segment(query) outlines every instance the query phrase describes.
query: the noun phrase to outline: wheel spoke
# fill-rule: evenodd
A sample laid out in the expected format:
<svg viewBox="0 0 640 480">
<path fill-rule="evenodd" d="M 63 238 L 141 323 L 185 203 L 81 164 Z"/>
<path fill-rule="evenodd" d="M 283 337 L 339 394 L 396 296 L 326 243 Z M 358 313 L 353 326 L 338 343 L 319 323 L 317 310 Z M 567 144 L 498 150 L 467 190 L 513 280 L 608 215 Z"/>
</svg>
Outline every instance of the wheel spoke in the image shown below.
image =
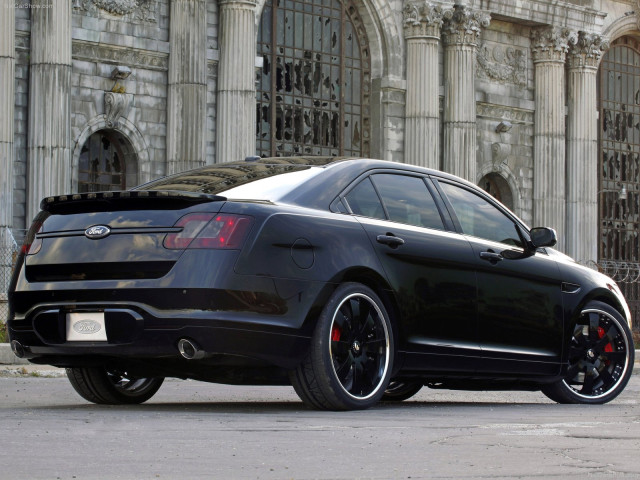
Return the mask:
<svg viewBox="0 0 640 480">
<path fill-rule="evenodd" d="M 585 395 L 591 395 L 593 392 L 594 381 L 595 379 L 591 372 L 587 372 L 584 381 L 583 386 L 580 392 Z"/>
<path fill-rule="evenodd" d="M 617 380 L 611 375 L 607 369 L 605 369 L 600 372 L 599 373 L 599 379 L 601 379 L 603 383 L 603 386 L 607 389 L 612 385 L 616 383 Z"/>
<path fill-rule="evenodd" d="M 589 336 L 588 341 L 592 345 L 600 339 L 598 332 L 598 328 L 600 325 L 600 315 L 594 312 L 588 313 L 589 327 Z"/>
<path fill-rule="evenodd" d="M 343 385 L 345 385 L 347 378 L 353 364 L 354 364 L 354 360 L 352 355 L 349 351 L 348 355 L 339 367 L 335 369 L 337 377 Z"/>
<path fill-rule="evenodd" d="M 357 396 L 361 396 L 364 388 L 364 383 L 365 379 L 363 366 L 361 362 L 356 362 L 353 369 L 354 373 L 353 377 L 354 379 L 353 384 L 350 390 L 352 394 Z"/>
<path fill-rule="evenodd" d="M 627 353 L 622 351 L 617 351 L 613 352 L 603 352 L 602 357 L 608 360 L 618 363 L 622 363 L 626 360 L 627 356 Z"/>
<path fill-rule="evenodd" d="M 352 298 L 349 302 L 349 307 L 351 312 L 353 324 L 353 329 L 356 330 L 356 325 L 358 324 L 362 314 L 361 310 L 361 306 L 360 297 L 355 297 L 357 298 Z"/>
</svg>

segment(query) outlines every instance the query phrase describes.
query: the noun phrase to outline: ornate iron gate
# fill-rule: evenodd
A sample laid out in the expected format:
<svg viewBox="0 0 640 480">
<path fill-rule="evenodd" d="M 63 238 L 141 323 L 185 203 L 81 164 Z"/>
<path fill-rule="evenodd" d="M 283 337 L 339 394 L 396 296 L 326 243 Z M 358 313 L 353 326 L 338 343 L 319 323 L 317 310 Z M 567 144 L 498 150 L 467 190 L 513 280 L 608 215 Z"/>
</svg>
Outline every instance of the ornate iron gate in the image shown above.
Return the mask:
<svg viewBox="0 0 640 480">
<path fill-rule="evenodd" d="M 632 310 L 636 329 L 640 328 L 640 272 L 639 268 L 640 256 L 640 48 L 638 41 L 629 37 L 624 37 L 615 41 L 603 58 L 600 69 L 600 133 L 601 147 L 599 185 L 599 214 L 600 222 L 599 263 L 607 273 L 613 276 L 619 284 Z"/>
</svg>

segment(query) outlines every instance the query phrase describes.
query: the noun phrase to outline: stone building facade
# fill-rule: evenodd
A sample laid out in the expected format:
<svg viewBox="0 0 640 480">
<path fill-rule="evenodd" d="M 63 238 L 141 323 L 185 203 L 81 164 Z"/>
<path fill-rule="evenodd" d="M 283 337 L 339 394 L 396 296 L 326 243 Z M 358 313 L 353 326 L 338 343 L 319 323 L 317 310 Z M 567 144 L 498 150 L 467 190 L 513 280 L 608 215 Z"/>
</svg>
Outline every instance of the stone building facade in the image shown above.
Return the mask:
<svg viewBox="0 0 640 480">
<path fill-rule="evenodd" d="M 460 175 L 492 192 L 530 225 L 555 227 L 560 236 L 559 248 L 580 261 L 625 264 L 627 280 L 639 262 L 638 218 L 640 207 L 640 0 L 29 0 L 0 0 L 0 228 L 25 229 L 35 214 L 42 196 L 72 192 L 127 188 L 159 176 L 202 165 L 260 155 L 322 154 L 367 156 L 437 168 Z"/>
</svg>

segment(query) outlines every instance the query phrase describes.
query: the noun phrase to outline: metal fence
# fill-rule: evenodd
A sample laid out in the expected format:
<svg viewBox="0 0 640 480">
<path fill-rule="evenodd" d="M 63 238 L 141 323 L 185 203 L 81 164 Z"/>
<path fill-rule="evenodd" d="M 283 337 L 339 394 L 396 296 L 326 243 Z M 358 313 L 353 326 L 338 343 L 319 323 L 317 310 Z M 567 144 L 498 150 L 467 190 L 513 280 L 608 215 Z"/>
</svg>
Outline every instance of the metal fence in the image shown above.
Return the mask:
<svg viewBox="0 0 640 480">
<path fill-rule="evenodd" d="M 20 244 L 17 242 L 13 232 L 7 228 L 0 228 L 0 324 L 5 324 L 8 318 L 7 293 L 12 272 L 17 256 Z M 23 237 L 24 233 L 19 230 L 19 237 Z"/>
<path fill-rule="evenodd" d="M 592 262 L 588 262 L 588 266 L 605 274 L 615 280 L 625 297 L 631 311 L 633 323 L 634 331 L 640 331 L 640 263 L 634 262 L 603 260 L 598 263 Z"/>
</svg>

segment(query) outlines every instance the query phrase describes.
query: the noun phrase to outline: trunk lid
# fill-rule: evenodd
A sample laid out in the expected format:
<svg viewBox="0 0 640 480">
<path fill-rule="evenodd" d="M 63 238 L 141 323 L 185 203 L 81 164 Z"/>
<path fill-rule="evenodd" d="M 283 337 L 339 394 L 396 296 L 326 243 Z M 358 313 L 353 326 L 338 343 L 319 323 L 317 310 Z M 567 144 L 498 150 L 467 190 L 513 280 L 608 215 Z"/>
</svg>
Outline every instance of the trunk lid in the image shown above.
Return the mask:
<svg viewBox="0 0 640 480">
<path fill-rule="evenodd" d="M 42 212 L 39 218 L 41 225 L 25 261 L 25 272 L 28 282 L 41 282 L 87 280 L 115 280 L 160 278 L 169 272 L 184 250 L 164 248 L 163 242 L 167 234 L 180 232 L 183 228 L 175 226 L 179 219 L 192 212 L 205 212 L 218 213 L 226 198 L 220 196 L 178 192 L 145 192 L 127 191 L 80 194 L 45 198 L 41 204 Z"/>
</svg>

